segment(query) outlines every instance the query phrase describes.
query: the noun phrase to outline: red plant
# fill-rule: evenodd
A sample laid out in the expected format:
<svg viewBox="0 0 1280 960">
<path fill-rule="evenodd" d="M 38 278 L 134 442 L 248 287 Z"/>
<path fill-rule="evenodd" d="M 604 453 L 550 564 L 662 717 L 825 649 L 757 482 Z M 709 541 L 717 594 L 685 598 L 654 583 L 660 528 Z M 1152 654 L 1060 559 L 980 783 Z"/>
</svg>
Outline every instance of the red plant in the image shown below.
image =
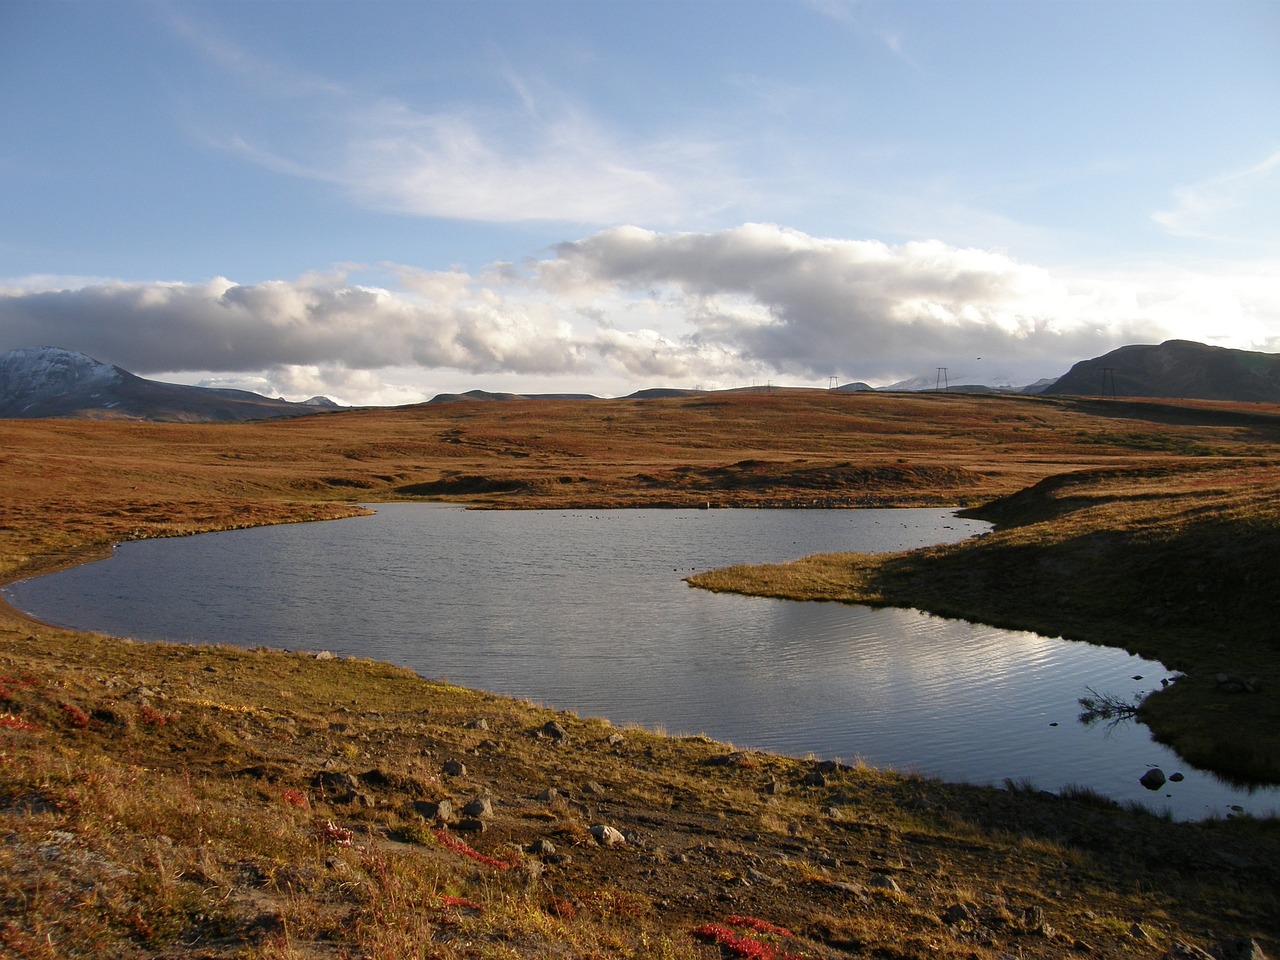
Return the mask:
<svg viewBox="0 0 1280 960">
<path fill-rule="evenodd" d="M 439 898 L 443 908 L 466 908 L 481 913 L 483 912 L 483 907 L 474 901 L 461 897 L 449 895 L 443 895 Z"/>
<path fill-rule="evenodd" d="M 723 924 L 708 923 L 700 926 L 691 932 L 694 937 L 720 946 L 732 953 L 748 960 L 801 960 L 797 956 L 747 935 L 740 934 Z M 753 918 L 731 917 L 730 921 L 749 921 L 745 925 L 755 928 L 758 924 L 772 929 L 763 932 L 778 932 L 784 929 Z M 785 935 L 790 936 L 789 931 Z"/>
<path fill-rule="evenodd" d="M 730 926 L 752 929 L 762 933 L 770 933 L 789 938 L 795 936 L 790 930 L 761 919 L 747 916 L 734 915 L 725 918 L 724 923 Z"/>
<path fill-rule="evenodd" d="M 38 727 L 29 721 L 9 713 L 0 714 L 0 728 L 29 731 L 33 731 L 38 730 Z"/>
<path fill-rule="evenodd" d="M 64 718 L 69 725 L 75 728 L 83 729 L 89 727 L 90 723 L 90 717 L 80 708 L 73 704 L 63 703 L 60 708 Z"/>
<path fill-rule="evenodd" d="M 574 904 L 570 901 L 566 899 L 557 897 L 552 897 L 548 903 L 547 908 L 547 912 L 556 917 L 567 920 L 571 920 L 576 919 L 578 912 Z"/>
<path fill-rule="evenodd" d="M 447 830 L 441 828 L 435 832 L 434 836 L 439 843 L 449 849 L 498 870 L 510 870 L 518 863 L 514 857 L 502 860 L 488 856 L 477 851 L 464 842 L 455 838 L 448 834 Z"/>
<path fill-rule="evenodd" d="M 281 798 L 283 802 L 291 806 L 306 810 L 310 810 L 311 806 L 310 802 L 306 795 L 296 789 L 286 789 L 281 794 Z"/>
<path fill-rule="evenodd" d="M 144 724 L 151 726 L 162 726 L 168 724 L 172 718 L 168 717 L 149 705 L 144 704 L 139 707 L 138 716 Z"/>
<path fill-rule="evenodd" d="M 340 847 L 352 847 L 354 839 L 354 833 L 350 830 L 339 826 L 331 820 L 327 820 L 317 825 L 317 831 L 321 838 Z"/>
</svg>

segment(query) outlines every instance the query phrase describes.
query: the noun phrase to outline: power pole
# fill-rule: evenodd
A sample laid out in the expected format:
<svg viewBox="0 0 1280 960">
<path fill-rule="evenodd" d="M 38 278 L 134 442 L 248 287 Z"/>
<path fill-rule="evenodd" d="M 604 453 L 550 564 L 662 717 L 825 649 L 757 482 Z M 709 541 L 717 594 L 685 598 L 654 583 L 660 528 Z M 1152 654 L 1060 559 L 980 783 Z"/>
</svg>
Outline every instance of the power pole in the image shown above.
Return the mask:
<svg viewBox="0 0 1280 960">
<path fill-rule="evenodd" d="M 949 390 L 949 384 L 947 376 L 948 368 L 944 367 L 938 367 L 935 385 L 935 391 L 945 391 Z"/>
<path fill-rule="evenodd" d="M 1109 397 L 1115 400 L 1116 392 L 1114 373 L 1114 368 L 1110 367 L 1102 367 L 1102 374 L 1103 381 L 1102 388 L 1102 395 L 1104 398 Z"/>
</svg>

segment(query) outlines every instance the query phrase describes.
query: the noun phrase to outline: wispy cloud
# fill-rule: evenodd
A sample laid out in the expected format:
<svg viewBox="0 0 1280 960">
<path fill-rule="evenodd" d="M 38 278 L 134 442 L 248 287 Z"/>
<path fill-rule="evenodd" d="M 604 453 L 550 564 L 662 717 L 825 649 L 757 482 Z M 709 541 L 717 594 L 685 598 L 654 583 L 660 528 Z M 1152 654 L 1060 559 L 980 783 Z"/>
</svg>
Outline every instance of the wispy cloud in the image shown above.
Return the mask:
<svg viewBox="0 0 1280 960">
<path fill-rule="evenodd" d="M 355 90 L 321 76 L 262 59 L 211 27 L 174 13 L 170 19 L 176 33 L 187 40 L 225 82 L 212 84 L 200 96 L 213 101 L 212 108 L 191 110 L 199 138 L 279 174 L 330 183 L 355 204 L 396 214 L 489 222 L 551 221 L 590 225 L 642 222 L 660 226 L 703 219 L 706 213 L 745 201 L 750 189 L 727 158 L 727 151 L 711 137 L 692 137 L 677 131 L 643 140 L 626 136 L 562 93 L 523 78 L 507 63 L 495 62 L 493 72 L 511 94 L 507 103 L 421 103 Z"/>
<path fill-rule="evenodd" d="M 1171 208 L 1153 213 L 1151 219 L 1175 236 L 1243 244 L 1261 242 L 1277 247 L 1275 225 L 1280 219 L 1280 149 L 1260 162 L 1174 191 L 1175 204 Z"/>
</svg>

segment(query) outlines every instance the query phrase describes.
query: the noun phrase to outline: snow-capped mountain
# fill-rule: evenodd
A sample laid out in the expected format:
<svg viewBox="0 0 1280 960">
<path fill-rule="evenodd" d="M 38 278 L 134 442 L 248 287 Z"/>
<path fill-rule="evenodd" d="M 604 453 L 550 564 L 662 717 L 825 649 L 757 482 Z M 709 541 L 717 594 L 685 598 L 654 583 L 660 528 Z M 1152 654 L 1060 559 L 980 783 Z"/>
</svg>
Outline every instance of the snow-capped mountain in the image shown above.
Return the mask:
<svg viewBox="0 0 1280 960">
<path fill-rule="evenodd" d="M 269 398 L 247 391 L 206 388 L 147 380 L 114 365 L 103 363 L 82 353 L 55 347 L 28 347 L 0 354 L 0 418 L 79 418 L 173 421 L 238 421 L 315 414 L 338 406 L 321 396 L 301 403 Z"/>
</svg>

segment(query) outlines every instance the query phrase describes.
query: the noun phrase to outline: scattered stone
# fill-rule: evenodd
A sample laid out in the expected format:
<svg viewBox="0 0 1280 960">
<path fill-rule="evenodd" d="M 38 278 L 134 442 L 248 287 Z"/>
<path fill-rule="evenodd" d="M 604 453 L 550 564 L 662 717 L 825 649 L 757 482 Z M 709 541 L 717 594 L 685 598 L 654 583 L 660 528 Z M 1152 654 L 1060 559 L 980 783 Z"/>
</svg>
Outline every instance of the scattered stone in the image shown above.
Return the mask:
<svg viewBox="0 0 1280 960">
<path fill-rule="evenodd" d="M 803 778 L 802 783 L 807 786 L 812 786 L 823 787 L 827 785 L 827 778 L 820 772 L 816 771 L 812 771 Z"/>
<path fill-rule="evenodd" d="M 1148 939 L 1148 935 L 1143 927 L 1139 923 L 1135 922 L 1129 927 L 1129 933 L 1132 938 L 1139 940 L 1144 940 Z"/>
<path fill-rule="evenodd" d="M 594 825 L 589 828 L 590 835 L 602 846 L 611 847 L 625 844 L 626 840 L 622 833 L 612 827 L 605 825 Z"/>
<path fill-rule="evenodd" d="M 1175 772 L 1169 776 L 1169 782 L 1181 782 L 1185 779 L 1184 775 L 1180 772 Z"/>
<path fill-rule="evenodd" d="M 588 781 L 584 786 L 583 791 L 588 794 L 596 796 L 604 796 L 607 792 L 606 787 L 595 781 Z"/>
<path fill-rule="evenodd" d="M 549 840 L 543 838 L 535 841 L 529 846 L 529 852 L 535 856 L 544 857 L 554 856 L 556 853 L 556 846 Z"/>
<path fill-rule="evenodd" d="M 764 792 L 769 795 L 774 796 L 781 794 L 784 790 L 783 784 L 775 778 L 770 781 L 764 788 Z"/>
<path fill-rule="evenodd" d="M 1225 673 L 1218 673 L 1215 678 L 1219 691 L 1225 693 L 1257 693 L 1261 687 L 1261 681 L 1255 677 L 1245 679 L 1229 675 Z"/>
<path fill-rule="evenodd" d="M 960 903 L 949 906 L 943 913 L 943 921 L 949 925 L 958 925 L 967 922 L 975 920 L 973 912 L 967 905 Z"/>
<path fill-rule="evenodd" d="M 491 817 L 493 813 L 491 800 L 487 797 L 478 797 L 465 805 L 462 810 L 463 815 L 467 817 L 482 818 L 480 819 Z"/>
<path fill-rule="evenodd" d="M 610 746 L 619 747 L 625 742 L 625 738 L 619 733 L 614 733 L 608 737 L 607 742 Z"/>
<path fill-rule="evenodd" d="M 538 795 L 537 799 L 544 802 L 550 802 L 555 800 L 560 797 L 560 792 L 554 787 L 548 787 L 543 792 Z"/>
<path fill-rule="evenodd" d="M 460 761 L 452 759 L 445 761 L 442 767 L 443 773 L 449 776 L 462 777 L 466 776 L 467 771 L 465 765 Z"/>
<path fill-rule="evenodd" d="M 482 718 L 468 723 L 466 729 L 486 731 L 490 728 L 486 720 Z"/>
<path fill-rule="evenodd" d="M 331 651 L 323 650 L 324 651 L 319 651 L 313 654 L 313 658 L 318 661 L 328 661 L 336 659 L 336 656 Z"/>
<path fill-rule="evenodd" d="M 1145 788 L 1152 791 L 1157 790 L 1166 783 L 1166 779 L 1165 775 L 1161 769 L 1157 767 L 1153 767 L 1140 777 L 1139 782 Z"/>
<path fill-rule="evenodd" d="M 454 829 L 463 832 L 483 833 L 487 828 L 486 824 L 482 819 L 469 817 L 459 820 Z"/>
</svg>

